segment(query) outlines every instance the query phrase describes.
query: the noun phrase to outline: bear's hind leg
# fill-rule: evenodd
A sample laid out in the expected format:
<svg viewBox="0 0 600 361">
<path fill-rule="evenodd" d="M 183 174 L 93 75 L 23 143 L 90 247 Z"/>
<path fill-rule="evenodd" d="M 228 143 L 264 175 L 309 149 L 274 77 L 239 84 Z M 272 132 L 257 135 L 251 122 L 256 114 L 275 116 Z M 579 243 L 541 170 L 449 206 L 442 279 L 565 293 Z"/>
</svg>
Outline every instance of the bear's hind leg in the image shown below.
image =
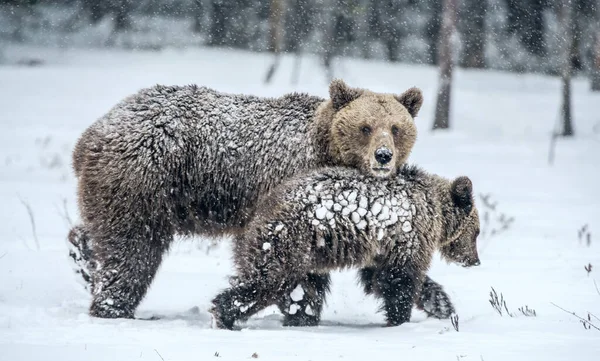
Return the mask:
<svg viewBox="0 0 600 361">
<path fill-rule="evenodd" d="M 92 290 L 92 272 L 95 268 L 95 262 L 93 258 L 92 243 L 87 229 L 83 225 L 73 226 L 69 233 L 67 245 L 69 252 L 69 257 L 73 260 L 72 267 L 73 269 L 78 276 L 78 280 L 82 283 L 87 292 Z"/>
<path fill-rule="evenodd" d="M 245 321 L 260 310 L 269 306 L 268 298 L 264 298 L 264 293 L 257 293 L 258 284 L 245 284 L 241 286 L 234 286 L 218 294 L 212 301 L 213 305 L 209 311 L 212 315 L 215 328 L 232 329 L 236 321 Z"/>
<path fill-rule="evenodd" d="M 283 298 L 278 302 L 278 306 L 284 317 L 283 326 L 318 326 L 322 310 L 326 296 L 330 288 L 330 274 L 322 274 L 310 273 L 293 288 L 291 292 L 284 294 Z"/>
<path fill-rule="evenodd" d="M 92 316 L 104 318 L 133 318 L 135 310 L 145 295 L 160 265 L 163 255 L 167 250 L 172 240 L 172 235 L 168 233 L 154 233 L 134 236 L 133 238 L 122 238 L 96 239 L 94 247 L 94 254 L 98 264 L 97 268 L 93 273 L 93 300 L 89 311 Z"/>
<path fill-rule="evenodd" d="M 292 285 L 297 284 L 285 282 L 267 284 L 263 282 L 239 282 L 239 279 L 234 277 L 235 282 L 232 282 L 232 287 L 224 291 L 215 297 L 212 302 L 213 306 L 209 311 L 213 316 L 214 325 L 216 328 L 233 329 L 235 321 L 245 321 L 261 310 L 271 305 L 276 303 L 282 298 L 284 293 L 289 293 Z"/>
</svg>

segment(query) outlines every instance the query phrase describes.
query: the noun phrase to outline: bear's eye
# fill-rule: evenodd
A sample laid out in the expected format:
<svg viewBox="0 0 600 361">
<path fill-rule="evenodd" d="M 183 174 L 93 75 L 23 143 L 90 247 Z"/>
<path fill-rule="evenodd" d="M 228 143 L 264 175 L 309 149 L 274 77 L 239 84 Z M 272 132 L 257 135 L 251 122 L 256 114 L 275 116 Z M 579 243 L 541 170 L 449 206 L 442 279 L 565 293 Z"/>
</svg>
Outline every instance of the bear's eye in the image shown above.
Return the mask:
<svg viewBox="0 0 600 361">
<path fill-rule="evenodd" d="M 399 128 L 395 125 L 393 127 L 392 125 L 391 131 L 394 136 L 398 136 L 399 132 L 400 132 Z"/>
<path fill-rule="evenodd" d="M 361 128 L 361 132 L 365 135 L 367 136 L 371 134 L 371 127 L 367 126 L 362 126 Z"/>
</svg>

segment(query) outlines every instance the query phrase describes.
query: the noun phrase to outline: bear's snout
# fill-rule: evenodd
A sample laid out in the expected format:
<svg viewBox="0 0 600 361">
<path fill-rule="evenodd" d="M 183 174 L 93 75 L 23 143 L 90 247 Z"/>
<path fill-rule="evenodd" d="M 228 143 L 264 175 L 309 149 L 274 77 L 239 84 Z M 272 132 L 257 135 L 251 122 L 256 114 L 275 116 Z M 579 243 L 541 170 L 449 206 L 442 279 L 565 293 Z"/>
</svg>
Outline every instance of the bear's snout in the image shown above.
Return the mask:
<svg viewBox="0 0 600 361">
<path fill-rule="evenodd" d="M 378 148 L 375 152 L 375 158 L 378 163 L 382 165 L 385 165 L 389 163 L 392 159 L 393 158 L 393 154 L 391 150 L 385 147 L 380 147 L 382 148 Z"/>
<path fill-rule="evenodd" d="M 474 258 L 476 259 L 469 259 L 464 262 L 464 267 L 468 267 L 479 266 L 481 263 L 479 258 Z"/>
</svg>

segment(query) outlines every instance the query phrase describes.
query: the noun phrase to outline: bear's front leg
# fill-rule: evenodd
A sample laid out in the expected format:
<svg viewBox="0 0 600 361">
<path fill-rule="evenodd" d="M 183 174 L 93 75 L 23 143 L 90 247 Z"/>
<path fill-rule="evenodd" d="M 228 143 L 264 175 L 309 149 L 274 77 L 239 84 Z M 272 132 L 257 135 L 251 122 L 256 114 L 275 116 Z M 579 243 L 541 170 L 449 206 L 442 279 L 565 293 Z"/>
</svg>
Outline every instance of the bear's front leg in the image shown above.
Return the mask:
<svg viewBox="0 0 600 361">
<path fill-rule="evenodd" d="M 308 273 L 304 279 L 293 288 L 291 292 L 284 294 L 283 298 L 278 302 L 278 306 L 284 317 L 283 326 L 295 326 L 299 327 L 306 326 L 316 326 L 320 323 L 320 318 L 325 299 L 330 287 L 330 274 L 322 274 Z"/>
<path fill-rule="evenodd" d="M 374 277 L 378 290 L 377 294 L 383 299 L 384 303 L 383 308 L 385 312 L 388 326 L 396 326 L 410 321 L 412 308 L 417 298 L 422 285 L 424 275 L 412 262 L 408 262 L 403 265 L 384 265 L 377 267 Z"/>
<path fill-rule="evenodd" d="M 143 239 L 121 239 L 115 238 L 105 239 L 97 238 L 94 248 L 94 257 L 97 263 L 97 269 L 92 271 L 93 285 L 92 294 L 93 298 L 89 312 L 91 316 L 105 318 L 133 318 L 135 310 L 145 295 L 161 263 L 163 254 L 167 248 L 172 238 L 156 234 Z"/>
<path fill-rule="evenodd" d="M 425 312 L 428 316 L 443 319 L 449 318 L 455 311 L 454 307 L 450 298 L 447 293 L 443 289 L 443 287 L 428 276 L 426 276 L 417 302 L 417 307 Z"/>
<path fill-rule="evenodd" d="M 449 295 L 446 293 L 441 285 L 426 275 L 420 292 L 416 302 L 416 307 L 426 313 L 428 317 L 433 317 L 441 319 L 448 319 L 455 311 L 454 307 Z M 378 269 L 374 267 L 367 267 L 359 270 L 359 278 L 364 290 L 365 294 L 374 294 L 378 295 L 381 293 L 374 278 Z"/>
</svg>

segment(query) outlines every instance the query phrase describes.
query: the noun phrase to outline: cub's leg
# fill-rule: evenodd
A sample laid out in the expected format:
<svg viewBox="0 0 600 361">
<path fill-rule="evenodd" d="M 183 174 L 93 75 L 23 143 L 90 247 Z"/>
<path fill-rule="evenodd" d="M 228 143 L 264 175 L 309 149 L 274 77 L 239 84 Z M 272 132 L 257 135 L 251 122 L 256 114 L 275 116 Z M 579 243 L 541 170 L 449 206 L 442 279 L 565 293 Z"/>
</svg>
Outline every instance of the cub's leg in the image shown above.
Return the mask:
<svg viewBox="0 0 600 361">
<path fill-rule="evenodd" d="M 322 274 L 310 273 L 294 287 L 290 293 L 284 294 L 283 298 L 279 300 L 278 306 L 284 317 L 283 326 L 318 326 L 322 310 L 326 296 L 330 288 L 330 274 Z"/>
<path fill-rule="evenodd" d="M 417 308 L 421 309 L 430 317 L 445 319 L 449 318 L 454 311 L 455 310 L 450 298 L 443 289 L 443 287 L 426 275 L 422 288 L 416 303 Z M 359 275 L 360 281 L 363 285 L 366 294 L 372 294 L 377 292 L 373 289 L 374 285 L 374 277 L 376 270 L 374 267 L 367 267 L 359 270 Z"/>
<path fill-rule="evenodd" d="M 248 281 L 240 282 L 238 278 L 233 278 L 232 287 L 224 291 L 215 297 L 212 302 L 213 306 L 209 311 L 213 316 L 214 327 L 228 329 L 233 329 L 235 321 L 246 321 L 253 315 L 265 308 L 276 303 L 283 298 L 284 294 L 289 294 L 298 282 L 288 282 L 284 281 L 277 283 L 267 283 L 259 281 Z"/>
<path fill-rule="evenodd" d="M 443 289 L 441 285 L 437 283 L 427 276 L 426 275 L 420 295 L 417 301 L 417 307 L 425 312 L 428 316 L 443 319 L 448 319 L 456 311 L 449 297 Z"/>
<path fill-rule="evenodd" d="M 94 257 L 98 265 L 96 270 L 92 272 L 93 291 L 92 289 L 93 300 L 90 309 L 90 315 L 105 318 L 133 318 L 135 310 L 145 295 L 160 265 L 163 255 L 167 251 L 172 239 L 172 232 L 149 231 L 154 227 L 139 227 L 148 231 L 145 232 L 137 229 L 119 233 L 129 236 L 120 236 L 116 235 L 104 238 L 94 237 Z"/>
<path fill-rule="evenodd" d="M 382 299 L 384 303 L 383 308 L 389 326 L 396 326 L 406 322 L 409 322 L 413 305 L 418 298 L 424 276 L 414 265 L 409 262 L 403 265 L 389 265 L 385 264 L 375 267 L 361 270 L 361 276 L 365 277 L 370 276 L 371 283 L 365 284 L 365 292 L 372 293 Z"/>
</svg>

